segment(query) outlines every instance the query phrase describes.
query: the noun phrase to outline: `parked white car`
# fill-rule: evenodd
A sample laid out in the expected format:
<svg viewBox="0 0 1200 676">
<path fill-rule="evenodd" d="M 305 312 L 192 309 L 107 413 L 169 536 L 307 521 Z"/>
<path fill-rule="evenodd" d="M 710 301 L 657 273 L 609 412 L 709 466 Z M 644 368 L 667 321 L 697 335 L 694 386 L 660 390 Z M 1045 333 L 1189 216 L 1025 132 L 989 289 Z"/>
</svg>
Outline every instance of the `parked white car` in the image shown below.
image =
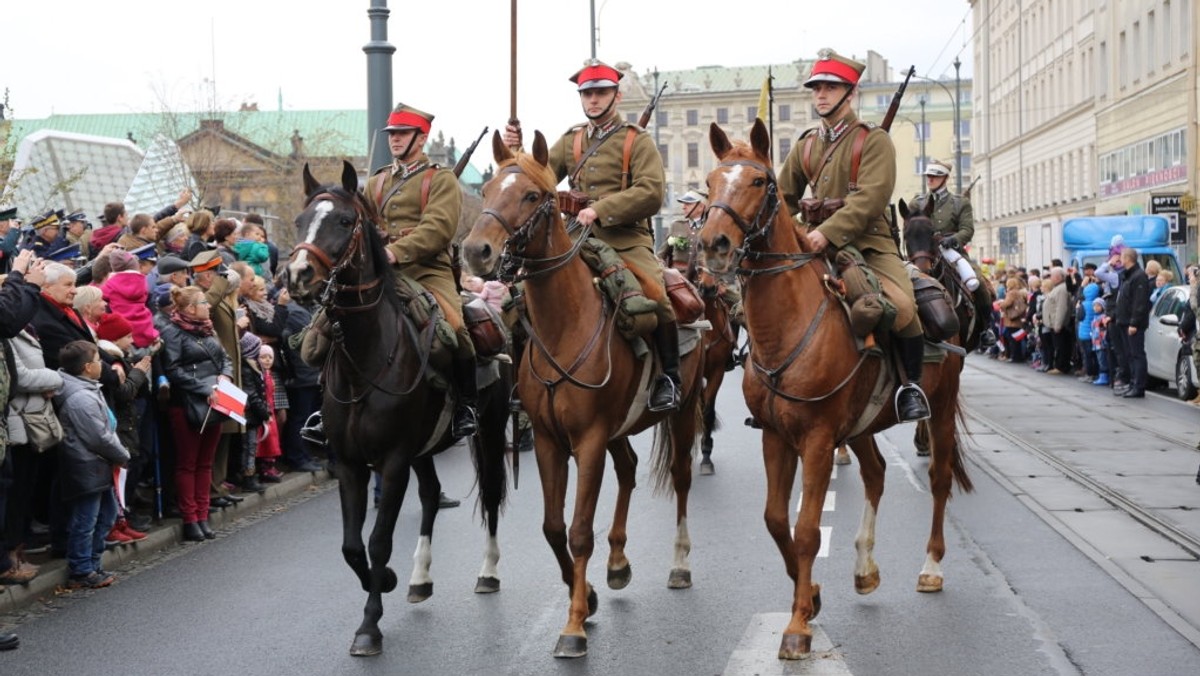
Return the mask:
<svg viewBox="0 0 1200 676">
<path fill-rule="evenodd" d="M 1151 309 L 1149 326 L 1145 338 L 1148 377 L 1173 385 L 1176 394 L 1180 399 L 1189 400 L 1196 396 L 1200 380 L 1194 362 L 1190 343 L 1185 344 L 1180 336 L 1179 321 L 1189 301 L 1190 289 L 1185 284 L 1166 288 Z"/>
</svg>

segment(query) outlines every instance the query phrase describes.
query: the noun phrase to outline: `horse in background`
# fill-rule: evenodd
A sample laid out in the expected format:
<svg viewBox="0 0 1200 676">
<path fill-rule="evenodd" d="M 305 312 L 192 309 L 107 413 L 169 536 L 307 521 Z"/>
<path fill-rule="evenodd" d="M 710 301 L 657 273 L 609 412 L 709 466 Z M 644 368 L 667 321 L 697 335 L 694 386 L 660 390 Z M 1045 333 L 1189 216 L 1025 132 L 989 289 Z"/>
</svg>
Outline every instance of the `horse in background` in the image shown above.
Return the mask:
<svg viewBox="0 0 1200 676">
<path fill-rule="evenodd" d="M 689 279 L 698 289 L 705 305 L 705 317 L 712 325 L 711 329 L 705 332 L 703 340 L 704 360 L 703 422 L 701 441 L 701 458 L 699 471 L 701 475 L 711 475 L 716 472 L 711 457 L 713 449 L 713 432 L 721 426 L 716 410 L 716 398 L 737 349 L 737 340 L 734 328 L 733 308 L 722 298 L 720 284 L 711 271 L 701 265 L 691 265 L 695 270 L 694 274 L 689 274 Z"/>
<path fill-rule="evenodd" d="M 586 228 L 574 240 L 565 227 L 558 205 L 555 174 L 548 166 L 548 149 L 542 133 L 535 133 L 531 154 L 513 154 L 497 133 L 492 137 L 497 173 L 483 188 L 483 210 L 470 235 L 463 242 L 463 259 L 470 273 L 485 277 L 499 268 L 503 278 L 524 280 L 525 311 L 522 320 L 529 334 L 517 377 L 517 391 L 533 427 L 535 452 L 544 498 L 543 532 L 557 561 L 570 598 L 568 617 L 554 650 L 555 657 L 581 657 L 588 651 L 584 621 L 597 610 L 598 598 L 586 575 L 594 547 L 594 520 L 607 454 L 612 458 L 619 487 L 610 531 L 607 582 L 611 589 L 623 589 L 632 579 L 631 565 L 625 553 L 627 519 L 638 461 L 627 437 L 652 427 L 656 428 L 651 473 L 657 488 L 674 494 L 676 506 L 675 558 L 667 583 L 672 588 L 691 587 L 687 503 L 692 477 L 692 450 L 698 424 L 702 375 L 698 349 L 681 357 L 681 405 L 679 411 L 651 413 L 645 407 L 654 370 L 651 358 L 639 358 L 630 342 L 614 335 L 615 312 L 611 302 L 596 288 L 593 272 L 578 254 L 588 235 Z M 568 485 L 569 462 L 574 458 L 577 469 L 574 510 L 569 533 L 563 515 Z"/>
<path fill-rule="evenodd" d="M 431 542 L 441 489 L 431 458 L 457 441 L 449 433 L 450 395 L 427 379 L 434 329 L 432 320 L 419 325 L 397 293 L 375 205 L 359 191 L 357 171 L 344 161 L 340 185 L 322 185 L 304 168 L 305 208 L 296 220 L 298 243 L 291 253 L 284 274 L 289 291 L 298 299 L 318 300 L 330 325 L 330 344 L 322 366 L 324 430 L 337 459 L 332 472 L 338 480 L 343 530 L 342 554 L 368 594 L 363 620 L 356 631 L 350 653 L 360 657 L 382 652 L 382 635 L 378 625 L 383 612 L 382 595 L 396 588 L 399 578 L 388 565 L 393 549 L 393 534 L 412 470 L 417 475 L 422 513 L 420 533 L 407 600 L 421 602 L 433 595 Z M 480 432 L 471 444 L 488 541 L 477 591 L 498 591 L 496 529 L 507 486 L 504 447 L 508 386 L 503 374 L 497 382 L 480 390 Z M 362 541 L 372 470 L 379 472 L 382 483 L 381 498 L 367 548 Z"/>
<path fill-rule="evenodd" d="M 767 482 L 765 521 L 794 583 L 791 619 L 784 632 L 778 654 L 780 659 L 798 659 L 811 652 L 811 622 L 820 610 L 820 585 L 813 581 L 813 564 L 820 546 L 820 519 L 832 472 L 833 448 L 848 441 L 859 463 L 867 500 L 856 541 L 855 588 L 861 594 L 871 593 L 880 584 L 880 573 L 873 556 L 876 517 L 884 486 L 884 461 L 872 436 L 898 422 L 892 402 L 897 379 L 880 351 L 859 350 L 847 316 L 830 280 L 832 269 L 824 253 L 810 250 L 807 240 L 797 234 L 769 160 L 770 138 L 761 120 L 755 120 L 749 142 L 731 141 L 716 123 L 710 126 L 710 144 L 720 163 L 708 176 L 710 207 L 700 236 L 708 266 L 718 273 L 735 270 L 742 279 L 743 302 L 750 347 L 742 384 L 747 404 L 763 432 L 763 453 Z M 940 591 L 944 583 L 940 563 L 946 551 L 943 530 L 945 507 L 954 480 L 964 492 L 972 488 L 957 442 L 960 355 L 946 354 L 939 363 L 925 363 L 923 380 L 933 413 L 930 423 L 933 457 L 929 470 L 934 509 L 924 565 L 918 577 L 918 591 Z M 802 505 L 793 531 L 790 522 L 790 500 L 798 464 L 802 460 Z"/>
</svg>

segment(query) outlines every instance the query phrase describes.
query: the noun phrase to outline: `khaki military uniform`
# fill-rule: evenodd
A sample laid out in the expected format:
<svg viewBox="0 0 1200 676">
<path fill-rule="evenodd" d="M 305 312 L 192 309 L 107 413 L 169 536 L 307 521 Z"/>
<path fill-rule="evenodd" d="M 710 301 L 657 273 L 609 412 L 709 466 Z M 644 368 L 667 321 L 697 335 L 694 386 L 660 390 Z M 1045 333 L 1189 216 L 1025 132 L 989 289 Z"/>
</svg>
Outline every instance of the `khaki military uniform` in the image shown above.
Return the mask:
<svg viewBox="0 0 1200 676">
<path fill-rule="evenodd" d="M 958 244 L 958 248 L 961 252 L 963 247 L 970 243 L 974 233 L 973 210 L 968 198 L 952 194 L 944 187 L 931 194 L 934 200 L 934 210 L 931 216 L 936 232 L 944 234 L 953 234 Z M 912 207 L 916 211 L 922 211 L 930 195 L 926 194 L 914 197 Z"/>
<path fill-rule="evenodd" d="M 388 249 L 395 257 L 397 271 L 415 280 L 435 295 L 459 337 L 459 351 L 472 346 L 462 318 L 462 302 L 455 283 L 449 248 L 458 226 L 463 200 L 458 181 L 450 169 L 436 168 L 430 181 L 427 200 L 422 210 L 422 184 L 430 165 L 426 155 L 422 154 L 411 164 L 417 168 L 408 173 L 394 170 L 395 165 L 389 165 L 375 172 L 368 182 L 367 197 L 373 201 L 382 197 L 387 198 L 380 211 L 389 239 Z M 391 194 L 398 183 L 400 189 Z"/>
<path fill-rule="evenodd" d="M 667 240 L 659 250 L 659 257 L 663 262 L 686 274 L 697 246 L 694 239 L 695 230 L 698 226 L 688 219 L 678 219 L 671 224 L 668 231 Z"/>
<path fill-rule="evenodd" d="M 878 127 L 870 129 L 863 146 L 858 177 L 858 190 L 850 192 L 848 188 L 855 138 L 859 133 L 856 115 L 851 111 L 844 119 L 847 126 L 838 139 L 838 145 L 825 165 L 817 168 L 829 145 L 819 130 L 810 130 L 803 135 L 816 134 L 811 153 L 811 162 L 817 175 L 811 179 L 804 173 L 804 140 L 794 145 L 778 173 L 780 190 L 791 213 L 799 213 L 799 202 L 810 182 L 815 184 L 815 198 L 844 198 L 844 206 L 817 227 L 834 248 L 852 246 L 859 250 L 870 269 L 892 284 L 884 291 L 898 311 L 893 333 L 904 338 L 921 335 L 922 331 L 917 315 L 913 288 L 884 214 L 893 192 L 896 176 L 895 151 L 891 137 Z"/>
<path fill-rule="evenodd" d="M 659 262 L 655 256 L 651 220 L 663 204 L 665 179 L 661 157 L 650 135 L 638 127 L 630 152 L 630 175 L 627 188 L 621 190 L 623 149 L 630 124 L 617 123 L 604 139 L 601 146 L 587 158 L 572 178 L 572 189 L 587 193 L 598 216 L 591 234 L 613 247 L 646 287 L 646 295 L 660 303 L 659 319 L 675 320 L 667 299 Z M 583 150 L 584 154 L 594 140 L 587 137 L 587 125 L 577 125 L 566 132 L 549 150 L 549 167 L 560 181 L 575 168 L 573 145 L 577 129 L 584 128 Z"/>
</svg>

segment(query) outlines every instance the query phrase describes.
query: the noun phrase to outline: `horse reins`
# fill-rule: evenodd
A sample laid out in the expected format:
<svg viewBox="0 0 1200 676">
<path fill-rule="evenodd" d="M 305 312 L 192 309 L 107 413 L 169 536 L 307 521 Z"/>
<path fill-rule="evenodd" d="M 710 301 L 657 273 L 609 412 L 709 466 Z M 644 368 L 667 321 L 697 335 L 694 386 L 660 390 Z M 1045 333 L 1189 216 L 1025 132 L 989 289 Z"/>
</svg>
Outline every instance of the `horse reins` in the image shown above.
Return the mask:
<svg viewBox="0 0 1200 676">
<path fill-rule="evenodd" d="M 711 209 L 718 209 L 726 213 L 746 236 L 741 247 L 734 251 L 735 274 L 748 278 L 761 275 L 776 274 L 803 267 L 821 255 L 817 253 L 807 252 L 781 253 L 757 250 L 751 247 L 757 240 L 765 240 L 769 235 L 780 208 L 777 181 L 773 172 L 768 166 L 751 160 L 732 160 L 719 163 L 717 167 L 747 166 L 762 172 L 767 176 L 767 189 L 752 221 L 748 221 L 734 208 L 726 202 L 717 200 L 712 202 L 706 211 L 705 220 Z M 745 268 L 740 264 L 744 261 L 783 261 L 780 265 L 764 268 Z"/>
</svg>

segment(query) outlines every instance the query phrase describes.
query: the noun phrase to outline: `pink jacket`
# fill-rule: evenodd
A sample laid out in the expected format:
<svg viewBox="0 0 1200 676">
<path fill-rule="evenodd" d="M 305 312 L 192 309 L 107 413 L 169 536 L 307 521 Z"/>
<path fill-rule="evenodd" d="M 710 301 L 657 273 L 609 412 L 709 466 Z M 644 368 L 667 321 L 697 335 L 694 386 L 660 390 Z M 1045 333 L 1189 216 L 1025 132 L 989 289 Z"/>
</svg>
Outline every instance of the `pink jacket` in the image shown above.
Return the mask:
<svg viewBox="0 0 1200 676">
<path fill-rule="evenodd" d="M 147 304 L 148 292 L 146 277 L 135 270 L 118 272 L 110 275 L 101 286 L 104 298 L 108 303 L 111 311 L 124 317 L 133 326 L 133 342 L 136 347 L 147 347 L 160 337 L 153 323 L 153 316 Z"/>
</svg>

